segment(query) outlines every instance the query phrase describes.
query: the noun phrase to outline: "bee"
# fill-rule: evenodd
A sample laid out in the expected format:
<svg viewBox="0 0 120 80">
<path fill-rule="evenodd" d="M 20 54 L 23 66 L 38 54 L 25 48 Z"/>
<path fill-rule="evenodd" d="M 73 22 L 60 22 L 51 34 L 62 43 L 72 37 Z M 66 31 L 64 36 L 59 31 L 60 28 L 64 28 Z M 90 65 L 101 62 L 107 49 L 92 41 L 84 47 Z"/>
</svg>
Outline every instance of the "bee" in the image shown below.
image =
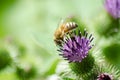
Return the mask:
<svg viewBox="0 0 120 80">
<path fill-rule="evenodd" d="M 78 25 L 74 22 L 69 22 L 71 21 L 67 22 L 64 22 L 61 24 L 59 26 L 56 30 L 54 34 L 54 40 L 55 44 L 60 46 L 62 41 L 63 41 L 64 37 L 64 35 L 70 33 L 68 32 L 72 31 L 78 27 Z"/>
</svg>

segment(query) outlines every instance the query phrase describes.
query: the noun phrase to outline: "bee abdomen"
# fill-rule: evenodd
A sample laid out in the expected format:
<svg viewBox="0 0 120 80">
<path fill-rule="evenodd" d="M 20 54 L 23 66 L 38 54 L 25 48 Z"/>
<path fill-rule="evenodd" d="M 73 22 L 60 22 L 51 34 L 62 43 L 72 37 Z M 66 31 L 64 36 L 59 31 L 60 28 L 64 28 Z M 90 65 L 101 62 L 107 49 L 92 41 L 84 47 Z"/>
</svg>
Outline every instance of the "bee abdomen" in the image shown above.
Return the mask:
<svg viewBox="0 0 120 80">
<path fill-rule="evenodd" d="M 78 25 L 74 22 L 67 22 L 65 26 L 66 28 L 71 29 L 78 27 Z"/>
</svg>

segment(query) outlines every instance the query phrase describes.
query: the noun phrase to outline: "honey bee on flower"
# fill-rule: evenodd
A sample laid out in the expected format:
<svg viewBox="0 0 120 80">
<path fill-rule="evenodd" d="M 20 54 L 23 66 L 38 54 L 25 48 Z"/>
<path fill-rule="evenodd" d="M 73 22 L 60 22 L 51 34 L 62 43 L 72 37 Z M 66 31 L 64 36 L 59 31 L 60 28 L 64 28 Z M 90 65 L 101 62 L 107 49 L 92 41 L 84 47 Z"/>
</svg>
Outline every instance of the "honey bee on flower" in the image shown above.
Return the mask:
<svg viewBox="0 0 120 80">
<path fill-rule="evenodd" d="M 54 34 L 54 41 L 56 45 L 61 45 L 61 41 L 63 40 L 65 34 L 70 33 L 68 32 L 72 31 L 78 27 L 78 25 L 74 22 L 70 21 L 66 21 L 66 20 L 62 22 L 56 30 Z"/>
</svg>

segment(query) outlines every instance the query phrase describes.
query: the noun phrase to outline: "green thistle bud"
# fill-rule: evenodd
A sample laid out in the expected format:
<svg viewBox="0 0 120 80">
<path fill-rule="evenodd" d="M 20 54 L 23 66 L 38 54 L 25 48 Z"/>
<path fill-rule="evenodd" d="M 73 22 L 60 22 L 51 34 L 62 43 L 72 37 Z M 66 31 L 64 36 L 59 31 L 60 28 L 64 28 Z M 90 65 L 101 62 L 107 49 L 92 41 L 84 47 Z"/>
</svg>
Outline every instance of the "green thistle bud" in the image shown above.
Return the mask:
<svg viewBox="0 0 120 80">
<path fill-rule="evenodd" d="M 84 75 L 88 73 L 93 69 L 94 63 L 94 57 L 93 59 L 92 55 L 88 54 L 89 55 L 80 62 L 73 62 L 69 63 L 70 67 L 72 71 L 79 75 Z"/>
<path fill-rule="evenodd" d="M 109 65 L 108 65 L 101 66 L 101 70 L 100 68 L 98 75 L 97 76 L 97 80 L 120 80 L 120 72 L 115 66 Z"/>
<path fill-rule="evenodd" d="M 12 60 L 12 59 L 8 51 L 6 50 L 0 50 L 0 70 L 1 70 L 11 64 Z"/>
<path fill-rule="evenodd" d="M 17 66 L 16 71 L 17 76 L 21 79 L 28 79 L 34 77 L 36 74 L 36 68 L 35 67 L 30 65 L 25 65 L 27 66 Z"/>
</svg>

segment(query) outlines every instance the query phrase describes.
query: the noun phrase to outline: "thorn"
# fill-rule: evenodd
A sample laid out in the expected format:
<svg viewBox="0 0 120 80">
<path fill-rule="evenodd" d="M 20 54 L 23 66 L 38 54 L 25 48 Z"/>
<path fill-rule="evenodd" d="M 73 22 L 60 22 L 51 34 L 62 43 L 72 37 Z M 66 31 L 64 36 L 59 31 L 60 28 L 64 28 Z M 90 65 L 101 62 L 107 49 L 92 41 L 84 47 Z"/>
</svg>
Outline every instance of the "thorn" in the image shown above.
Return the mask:
<svg viewBox="0 0 120 80">
<path fill-rule="evenodd" d="M 66 58 L 64 58 L 64 60 L 69 60 Z"/>
<path fill-rule="evenodd" d="M 61 48 L 60 48 L 61 51 L 65 50 Z"/>
<path fill-rule="evenodd" d="M 74 29 L 73 33 L 76 35 L 76 33 Z"/>
<path fill-rule="evenodd" d="M 89 40 L 87 40 L 86 44 L 88 44 Z"/>
<path fill-rule="evenodd" d="M 90 34 L 89 39 L 92 37 L 92 34 Z"/>
<path fill-rule="evenodd" d="M 92 42 L 94 38 L 92 37 L 93 38 L 89 41 Z"/>
<path fill-rule="evenodd" d="M 94 44 L 93 44 L 92 47 L 96 45 Z"/>
<path fill-rule="evenodd" d="M 56 50 L 60 52 L 62 51 L 60 50 Z"/>
<path fill-rule="evenodd" d="M 85 38 L 87 38 L 88 34 L 88 32 L 86 32 Z"/>
<path fill-rule="evenodd" d="M 81 31 L 80 33 L 79 31 L 79 36 L 82 37 Z"/>
<path fill-rule="evenodd" d="M 61 56 L 63 56 L 63 54 L 58 54 Z"/>
<path fill-rule="evenodd" d="M 82 38 L 82 43 L 84 43 L 84 40 Z"/>
</svg>

